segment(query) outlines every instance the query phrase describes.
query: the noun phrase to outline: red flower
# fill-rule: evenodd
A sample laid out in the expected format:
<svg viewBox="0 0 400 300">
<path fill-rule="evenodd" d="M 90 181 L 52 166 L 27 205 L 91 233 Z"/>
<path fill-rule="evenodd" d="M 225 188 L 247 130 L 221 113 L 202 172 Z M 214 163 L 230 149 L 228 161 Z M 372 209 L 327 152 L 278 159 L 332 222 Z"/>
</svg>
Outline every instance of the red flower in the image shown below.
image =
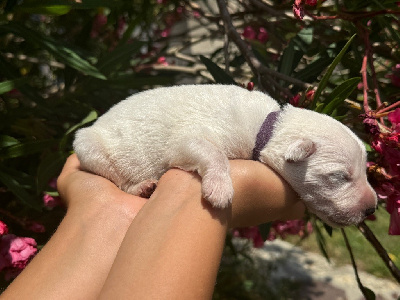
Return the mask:
<svg viewBox="0 0 400 300">
<path fill-rule="evenodd" d="M 6 224 L 4 222 L 0 221 L 0 236 L 2 235 L 6 235 L 8 232 L 8 228 Z"/>
<path fill-rule="evenodd" d="M 253 241 L 253 245 L 255 248 L 259 248 L 263 246 L 264 244 L 264 242 L 257 226 L 251 226 L 253 227 L 239 228 L 234 230 L 234 236 L 238 237 L 242 237 Z"/>
<path fill-rule="evenodd" d="M 391 125 L 396 125 L 400 123 L 400 108 L 397 108 L 396 110 L 392 112 L 388 115 L 388 120 L 393 124 Z"/>
<path fill-rule="evenodd" d="M 257 40 L 262 43 L 265 43 L 268 39 L 269 36 L 267 31 L 266 28 L 262 27 L 256 28 L 250 25 L 245 27 L 243 32 L 242 34 L 244 38 L 251 40 Z"/>
<path fill-rule="evenodd" d="M 317 5 L 318 0 L 306 0 L 305 3 L 310 6 L 314 6 Z"/>
<path fill-rule="evenodd" d="M 257 38 L 257 40 L 261 42 L 261 43 L 265 43 L 268 39 L 269 36 L 267 31 L 264 27 L 260 27 L 258 31 Z"/>
</svg>

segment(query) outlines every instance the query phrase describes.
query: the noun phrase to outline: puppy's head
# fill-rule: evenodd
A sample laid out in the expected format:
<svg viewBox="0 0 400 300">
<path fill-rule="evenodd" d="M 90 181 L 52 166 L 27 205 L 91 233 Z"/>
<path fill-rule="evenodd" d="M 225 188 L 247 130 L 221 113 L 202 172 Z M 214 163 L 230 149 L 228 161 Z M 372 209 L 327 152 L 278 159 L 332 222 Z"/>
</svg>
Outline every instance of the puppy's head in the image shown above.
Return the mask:
<svg viewBox="0 0 400 300">
<path fill-rule="evenodd" d="M 333 226 L 342 226 L 359 223 L 375 211 L 377 200 L 376 194 L 368 182 L 366 174 L 366 152 L 363 143 L 344 125 L 330 117 L 302 109 L 291 107 L 286 107 L 274 133 L 275 141 L 271 141 L 274 147 L 281 147 L 280 154 L 275 154 L 281 158 L 275 160 L 275 164 L 281 174 L 301 197 L 310 211 L 314 213 L 327 223 Z"/>
</svg>

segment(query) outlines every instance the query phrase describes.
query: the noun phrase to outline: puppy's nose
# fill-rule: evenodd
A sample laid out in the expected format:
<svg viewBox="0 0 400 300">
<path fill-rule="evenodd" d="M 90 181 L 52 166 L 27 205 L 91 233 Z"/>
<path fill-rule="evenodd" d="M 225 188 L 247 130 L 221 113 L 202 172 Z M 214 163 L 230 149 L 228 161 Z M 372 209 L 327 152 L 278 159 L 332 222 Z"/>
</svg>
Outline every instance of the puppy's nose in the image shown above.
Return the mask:
<svg viewBox="0 0 400 300">
<path fill-rule="evenodd" d="M 366 217 L 371 215 L 374 214 L 375 210 L 375 208 L 369 208 L 365 211 L 365 215 Z"/>
</svg>

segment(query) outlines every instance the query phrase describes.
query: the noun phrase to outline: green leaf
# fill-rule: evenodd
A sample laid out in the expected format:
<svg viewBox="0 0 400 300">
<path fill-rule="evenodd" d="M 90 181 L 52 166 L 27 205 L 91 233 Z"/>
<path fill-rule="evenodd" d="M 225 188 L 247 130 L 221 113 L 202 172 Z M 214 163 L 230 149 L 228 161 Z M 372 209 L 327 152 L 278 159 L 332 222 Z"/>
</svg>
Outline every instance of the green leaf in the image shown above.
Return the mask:
<svg viewBox="0 0 400 300">
<path fill-rule="evenodd" d="M 326 105 L 322 111 L 322 113 L 330 115 L 337 107 L 341 105 L 344 101 L 354 90 L 357 86 L 361 79 L 360 77 L 357 77 L 346 80 L 334 89 L 331 93 L 326 99 Z"/>
<path fill-rule="evenodd" d="M 314 231 L 315 229 L 315 234 L 318 246 L 321 252 L 328 262 L 330 262 L 330 259 L 326 249 L 326 244 L 325 239 L 316 220 L 314 220 L 313 225 Z"/>
<path fill-rule="evenodd" d="M 38 211 L 41 211 L 41 207 L 34 201 L 35 199 L 32 195 L 28 193 L 18 181 L 12 177 L 4 170 L 2 166 L 0 166 L 0 182 L 1 182 L 6 186 L 8 190 L 14 194 L 20 201 L 29 207 L 30 207 Z"/>
<path fill-rule="evenodd" d="M 98 115 L 96 111 L 92 110 L 82 121 L 75 125 L 69 128 L 65 134 L 64 135 L 60 142 L 60 148 L 61 150 L 64 149 L 67 143 L 69 137 L 71 133 L 72 133 L 79 128 L 97 119 L 98 117 Z"/>
<path fill-rule="evenodd" d="M 364 286 L 363 285 L 362 292 L 366 300 L 375 300 L 376 298 L 376 296 L 374 292 L 368 288 L 367 288 Z"/>
<path fill-rule="evenodd" d="M 324 69 L 331 64 L 334 59 L 335 58 L 324 55 L 309 64 L 304 68 L 294 74 L 294 77 L 304 81 L 307 82 L 311 82 L 315 81 L 317 77 L 321 74 Z"/>
<path fill-rule="evenodd" d="M 209 59 L 203 56 L 203 55 L 199 55 L 202 62 L 213 77 L 216 82 L 216 83 L 225 84 L 230 84 L 237 85 L 237 84 L 233 78 L 217 65 Z"/>
<path fill-rule="evenodd" d="M 327 85 L 330 78 L 335 68 L 341 60 L 354 38 L 355 38 L 356 34 L 354 34 L 345 45 L 340 52 L 333 61 L 331 65 L 328 68 L 328 69 L 323 77 L 320 82 L 316 91 L 314 95 L 314 99 L 313 104 L 314 102 L 314 108 L 318 100 L 320 95 Z"/>
<path fill-rule="evenodd" d="M 16 144 L 21 143 L 18 140 L 10 136 L 4 135 L 0 135 L 0 148 L 8 147 Z"/>
<path fill-rule="evenodd" d="M 120 6 L 122 1 L 114 0 L 82 0 L 79 2 L 72 0 L 46 0 L 45 2 L 42 0 L 31 0 L 29 1 L 25 1 L 16 8 L 19 9 L 24 9 L 29 8 L 42 7 L 44 4 L 49 7 L 54 6 L 67 6 L 74 9 L 93 9 L 101 7 L 106 7 L 110 8 Z"/>
<path fill-rule="evenodd" d="M 61 169 L 65 162 L 67 155 L 61 152 L 48 153 L 42 160 L 41 160 L 37 170 L 36 182 L 37 192 L 38 194 L 42 192 L 47 187 L 49 180 L 55 177 L 60 173 Z"/>
<path fill-rule="evenodd" d="M 28 155 L 43 151 L 44 150 L 54 146 L 55 145 L 57 140 L 53 139 L 46 139 L 44 140 L 37 140 L 22 142 L 0 149 L 0 158 L 2 159 L 6 159 L 19 157 Z"/>
<path fill-rule="evenodd" d="M 288 45 L 284 50 L 280 58 L 279 72 L 286 75 L 290 75 L 292 73 L 293 69 L 295 52 L 295 44 L 293 40 L 291 40 Z"/>
<path fill-rule="evenodd" d="M 265 223 L 258 226 L 260 234 L 264 242 L 265 241 L 268 239 L 268 238 L 272 224 L 271 222 L 269 223 Z"/>
<path fill-rule="evenodd" d="M 331 238 L 332 237 L 333 229 L 333 228 L 324 222 L 323 225 L 325 230 L 328 234 Z"/>
<path fill-rule="evenodd" d="M 39 6 L 32 6 L 18 7 L 18 11 L 25 12 L 23 13 L 35 14 L 52 15 L 59 16 L 64 15 L 70 12 L 71 8 L 71 6 L 63 5 L 45 5 Z"/>
<path fill-rule="evenodd" d="M 112 52 L 101 58 L 99 60 L 96 66 L 103 74 L 109 74 L 113 71 L 120 69 L 124 64 L 125 66 L 128 64 L 131 57 L 139 52 L 141 47 L 146 44 L 141 41 L 136 41 L 129 44 L 120 45 L 113 50 Z"/>
<path fill-rule="evenodd" d="M 26 27 L 18 23 L 14 22 L 15 23 L 4 24 L 6 25 L 0 25 L 0 33 L 14 33 L 14 34 L 24 38 L 28 42 L 36 45 L 46 50 L 51 53 L 54 57 L 68 65 L 73 68 L 87 75 L 97 78 L 102 79 L 107 79 L 104 75 L 100 73 L 100 71 L 79 55 L 73 50 L 62 43 L 53 39 L 52 38 L 32 29 Z"/>
<path fill-rule="evenodd" d="M 312 42 L 313 40 L 313 36 L 314 28 L 312 27 L 307 27 L 309 28 L 304 28 L 300 31 L 298 33 L 296 38 L 295 39 L 299 40 L 303 43 L 309 46 Z"/>
<path fill-rule="evenodd" d="M 8 92 L 18 87 L 19 86 L 21 86 L 21 84 L 26 82 L 26 78 L 18 78 L 20 79 L 11 80 L 0 82 L 0 94 L 3 94 Z"/>
</svg>

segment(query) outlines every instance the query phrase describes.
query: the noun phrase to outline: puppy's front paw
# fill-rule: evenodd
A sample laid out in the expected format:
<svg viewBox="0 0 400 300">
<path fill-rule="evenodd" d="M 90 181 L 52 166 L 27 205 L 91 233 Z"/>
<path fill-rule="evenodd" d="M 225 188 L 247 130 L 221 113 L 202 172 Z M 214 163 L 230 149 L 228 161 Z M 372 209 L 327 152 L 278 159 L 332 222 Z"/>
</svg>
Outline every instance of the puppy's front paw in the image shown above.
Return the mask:
<svg viewBox="0 0 400 300">
<path fill-rule="evenodd" d="M 229 175 L 214 175 L 206 174 L 208 175 L 202 178 L 202 193 L 204 198 L 211 203 L 213 207 L 220 208 L 225 208 L 231 204 L 233 196 L 234 190 L 233 191 L 232 181 Z"/>
</svg>

